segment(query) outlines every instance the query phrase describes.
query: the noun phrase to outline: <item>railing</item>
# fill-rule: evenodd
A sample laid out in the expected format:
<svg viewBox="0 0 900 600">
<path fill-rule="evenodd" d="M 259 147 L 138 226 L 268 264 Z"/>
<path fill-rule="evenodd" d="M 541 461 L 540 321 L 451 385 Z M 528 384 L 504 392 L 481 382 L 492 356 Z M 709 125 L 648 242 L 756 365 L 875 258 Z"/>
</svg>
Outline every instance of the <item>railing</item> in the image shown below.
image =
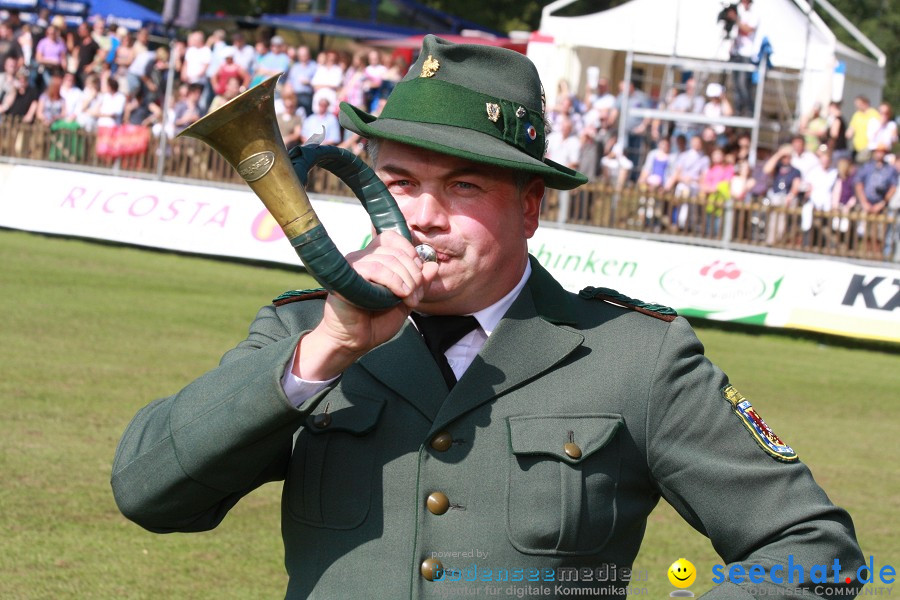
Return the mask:
<svg viewBox="0 0 900 600">
<path fill-rule="evenodd" d="M 748 202 L 723 201 L 719 196 L 684 198 L 659 190 L 651 192 L 634 186 L 617 187 L 605 182 L 593 182 L 568 193 L 568 197 L 549 189 L 542 207 L 541 219 L 568 224 L 628 231 L 649 236 L 659 234 L 719 245 L 745 245 L 883 262 L 900 262 L 896 239 L 898 228 L 898 215 L 871 215 L 858 211 L 847 213 L 826 211 L 803 215 L 803 208 L 775 206 L 764 199 Z M 158 138 L 144 134 L 137 142 L 111 151 L 108 137 L 78 129 L 51 129 L 39 124 L 27 124 L 8 118 L 0 122 L 0 156 L 12 159 L 43 161 L 152 175 L 158 173 L 158 158 L 162 153 Z M 241 184 L 242 180 L 232 167 L 206 144 L 190 138 L 179 138 L 166 145 L 163 176 L 221 183 Z M 308 191 L 339 196 L 353 195 L 340 179 L 325 170 L 314 168 L 310 171 Z"/>
<path fill-rule="evenodd" d="M 741 244 L 763 248 L 772 248 L 875 261 L 898 261 L 896 242 L 898 215 L 869 214 L 858 211 L 813 211 L 796 206 L 777 206 L 762 198 L 747 202 L 738 202 L 716 195 L 693 197 L 680 197 L 671 192 L 643 190 L 636 186 L 617 187 L 606 182 L 594 182 L 568 193 L 568 200 L 555 190 L 549 190 L 542 209 L 542 219 L 563 223 L 705 240 L 719 244 Z M 560 210 L 568 213 L 560 216 Z"/>
</svg>

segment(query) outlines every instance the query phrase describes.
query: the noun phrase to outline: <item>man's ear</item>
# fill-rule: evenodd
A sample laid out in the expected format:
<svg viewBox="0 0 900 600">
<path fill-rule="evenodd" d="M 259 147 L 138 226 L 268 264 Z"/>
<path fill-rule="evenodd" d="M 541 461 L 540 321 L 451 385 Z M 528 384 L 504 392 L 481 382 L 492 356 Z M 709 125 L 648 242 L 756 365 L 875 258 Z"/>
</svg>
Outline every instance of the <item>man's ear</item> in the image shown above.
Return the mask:
<svg viewBox="0 0 900 600">
<path fill-rule="evenodd" d="M 534 234 L 538 226 L 539 221 L 541 204 L 545 191 L 545 185 L 543 181 L 540 177 L 534 177 L 526 185 L 523 191 L 522 196 L 524 223 L 524 231 L 526 239 L 530 239 Z"/>
</svg>

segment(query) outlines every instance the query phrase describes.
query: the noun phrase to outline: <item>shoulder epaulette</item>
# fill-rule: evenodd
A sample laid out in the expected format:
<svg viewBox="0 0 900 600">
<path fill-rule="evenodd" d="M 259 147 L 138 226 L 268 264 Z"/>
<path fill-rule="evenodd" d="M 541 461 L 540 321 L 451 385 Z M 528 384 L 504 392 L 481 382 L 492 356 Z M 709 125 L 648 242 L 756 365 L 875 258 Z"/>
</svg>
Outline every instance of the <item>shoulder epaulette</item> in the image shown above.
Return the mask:
<svg viewBox="0 0 900 600">
<path fill-rule="evenodd" d="M 325 298 L 329 293 L 323 288 L 311 288 L 313 289 L 295 290 L 287 291 L 278 296 L 272 301 L 275 306 L 280 306 L 294 302 L 303 301 L 312 299 Z"/>
<path fill-rule="evenodd" d="M 608 288 L 597 288 L 589 286 L 579 292 L 579 296 L 586 299 L 593 299 L 602 300 L 621 307 L 629 309 L 669 322 L 673 321 L 677 316 L 677 312 L 673 309 L 667 306 L 651 303 L 647 303 L 640 300 L 631 298 L 612 289 Z"/>
</svg>

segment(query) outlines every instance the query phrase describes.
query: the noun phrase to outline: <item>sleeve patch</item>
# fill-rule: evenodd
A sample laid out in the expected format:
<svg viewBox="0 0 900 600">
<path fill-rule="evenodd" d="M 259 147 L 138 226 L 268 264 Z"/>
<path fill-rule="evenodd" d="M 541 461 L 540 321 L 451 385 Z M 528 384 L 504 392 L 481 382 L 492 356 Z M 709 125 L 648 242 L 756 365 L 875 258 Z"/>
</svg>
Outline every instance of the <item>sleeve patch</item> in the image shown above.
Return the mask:
<svg viewBox="0 0 900 600">
<path fill-rule="evenodd" d="M 579 296 L 586 299 L 597 299 L 602 300 L 620 307 L 630 309 L 664 321 L 671 322 L 677 317 L 677 312 L 673 309 L 664 305 L 644 302 L 640 300 L 631 298 L 612 289 L 603 287 L 597 288 L 589 286 L 579 291 Z"/>
<path fill-rule="evenodd" d="M 799 460 L 796 452 L 788 445 L 783 442 L 766 423 L 746 398 L 730 384 L 723 388 L 723 396 L 731 405 L 733 410 L 759 446 L 767 453 L 777 460 L 785 462 L 793 462 Z"/>
<path fill-rule="evenodd" d="M 323 288 L 313 288 L 315 289 L 294 290 L 288 291 L 281 294 L 272 301 L 275 306 L 280 306 L 294 302 L 321 298 L 325 298 L 329 292 Z"/>
</svg>

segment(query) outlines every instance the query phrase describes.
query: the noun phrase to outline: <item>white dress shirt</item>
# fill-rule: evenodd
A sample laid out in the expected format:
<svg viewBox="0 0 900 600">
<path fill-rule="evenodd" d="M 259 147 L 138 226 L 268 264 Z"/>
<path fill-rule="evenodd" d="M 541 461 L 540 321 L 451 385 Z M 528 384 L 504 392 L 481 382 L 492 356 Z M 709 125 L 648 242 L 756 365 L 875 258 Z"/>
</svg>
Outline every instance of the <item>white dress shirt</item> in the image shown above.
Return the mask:
<svg viewBox="0 0 900 600">
<path fill-rule="evenodd" d="M 521 292 L 531 273 L 530 262 L 526 262 L 526 267 L 522 277 L 516 286 L 502 298 L 493 304 L 472 314 L 478 322 L 480 326 L 464 336 L 444 353 L 455 376 L 458 381 L 472 363 L 499 322 Z M 302 379 L 291 372 L 296 356 L 296 348 L 294 355 L 286 366 L 282 381 L 282 386 L 289 402 L 298 409 L 304 402 L 335 381 L 340 376 L 324 381 L 313 381 Z"/>
</svg>

